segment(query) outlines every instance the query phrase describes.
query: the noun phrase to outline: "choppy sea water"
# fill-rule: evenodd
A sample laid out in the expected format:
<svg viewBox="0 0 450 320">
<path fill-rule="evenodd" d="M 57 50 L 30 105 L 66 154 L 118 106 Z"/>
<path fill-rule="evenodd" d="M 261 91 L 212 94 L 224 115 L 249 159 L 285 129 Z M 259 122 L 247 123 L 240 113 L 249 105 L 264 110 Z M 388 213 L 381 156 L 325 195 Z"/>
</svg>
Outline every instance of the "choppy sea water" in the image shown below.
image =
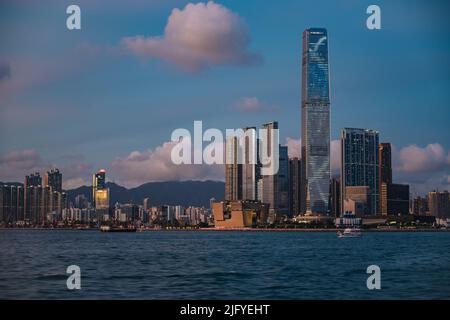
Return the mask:
<svg viewBox="0 0 450 320">
<path fill-rule="evenodd" d="M 0 230 L 0 298 L 15 299 L 450 299 L 450 232 L 408 232 L 394 233 L 388 232 L 366 233 L 360 238 L 338 238 L 334 232 L 268 232 L 160 231 L 129 233 L 102 233 L 98 231 L 46 230 Z M 366 284 L 367 277 L 366 268 L 374 264 L 381 268 L 381 290 L 368 290 Z M 81 290 L 68 290 L 66 268 L 70 265 L 78 265 L 81 270 Z"/>
</svg>

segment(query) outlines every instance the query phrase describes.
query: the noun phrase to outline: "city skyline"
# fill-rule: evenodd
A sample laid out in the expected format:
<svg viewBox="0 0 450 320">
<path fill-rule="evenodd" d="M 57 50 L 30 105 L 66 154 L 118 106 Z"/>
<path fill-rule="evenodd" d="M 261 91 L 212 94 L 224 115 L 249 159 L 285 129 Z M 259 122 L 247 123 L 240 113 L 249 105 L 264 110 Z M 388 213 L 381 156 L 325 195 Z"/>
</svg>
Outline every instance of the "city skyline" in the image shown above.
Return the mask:
<svg viewBox="0 0 450 320">
<path fill-rule="evenodd" d="M 365 27 L 365 4 L 344 10 L 345 20 L 332 15 L 332 7 L 345 5 L 319 1 L 313 11 L 311 5 L 288 2 L 285 6 L 297 13 L 285 19 L 292 27 L 280 26 L 269 32 L 251 12 L 257 4 L 270 17 L 277 16 L 269 4 L 250 2 L 244 4 L 232 3 L 194 4 L 187 9 L 185 0 L 141 7 L 136 3 L 130 4 L 129 12 L 142 11 L 139 15 L 131 14 L 140 26 L 127 21 L 121 26 L 127 32 L 119 32 L 106 22 L 103 29 L 98 30 L 99 22 L 94 22 L 76 35 L 57 28 L 58 20 L 42 21 L 58 7 L 33 16 L 27 23 L 42 26 L 28 31 L 40 33 L 52 28 L 55 42 L 51 40 L 34 53 L 43 59 L 42 68 L 49 68 L 50 73 L 40 69 L 24 53 L 24 48 L 35 47 L 31 37 L 16 43 L 8 36 L 0 51 L 2 76 L 0 86 L 1 134 L 12 139 L 3 139 L 0 148 L 0 181 L 21 181 L 24 174 L 57 166 L 66 174 L 65 189 L 89 184 L 91 173 L 104 166 L 111 174 L 111 180 L 128 187 L 151 181 L 184 180 L 224 180 L 223 169 L 184 169 L 169 165 L 170 131 L 177 127 L 188 127 L 196 117 L 201 118 L 211 127 L 244 127 L 275 120 L 280 123 L 281 144 L 288 144 L 291 156 L 299 156 L 299 105 L 301 33 L 306 27 L 326 25 L 332 42 L 330 62 L 333 74 L 331 90 L 331 161 L 332 175 L 339 171 L 338 137 L 340 129 L 346 127 L 372 128 L 381 131 L 380 142 L 391 141 L 395 181 L 410 184 L 412 194 L 423 194 L 433 189 L 450 189 L 450 157 L 445 102 L 448 94 L 445 89 L 448 59 L 434 59 L 448 53 L 449 42 L 440 40 L 438 27 L 449 24 L 441 15 L 434 15 L 433 25 L 427 18 L 409 26 L 407 16 L 401 15 L 405 25 L 394 20 L 393 16 L 401 12 L 397 5 L 382 2 L 384 22 L 382 31 L 370 32 Z M 189 63 L 176 57 L 163 61 L 153 54 L 146 63 L 140 63 L 132 53 L 115 52 L 124 38 L 130 46 L 134 35 L 142 34 L 146 37 L 161 35 L 174 8 L 203 22 L 195 13 L 201 9 L 206 15 L 215 8 L 221 20 L 239 16 L 243 24 L 230 22 L 235 36 L 242 40 L 242 46 L 231 53 L 242 60 L 222 60 L 189 70 L 185 68 Z M 5 11 L 11 16 L 33 10 L 32 4 L 8 4 Z M 63 67 L 58 59 L 48 59 L 67 52 L 74 64 L 82 67 L 79 72 Z M 395 72 L 401 85 L 392 93 L 391 73 L 384 71 L 395 65 L 401 72 Z M 426 71 L 418 67 L 405 75 L 405 66 L 422 65 L 422 56 L 434 60 Z M 82 0 L 80 5 L 86 17 L 100 13 L 98 8 Z M 422 113 L 419 108 L 427 97 L 433 97 L 433 112 Z M 411 41 L 397 41 L 382 32 L 390 30 L 400 33 Z M 435 10 L 410 1 L 407 6 L 414 12 Z M 388 58 L 390 49 L 409 59 L 407 63 Z M 439 45 L 434 49 L 415 48 L 431 38 Z M 176 89 L 182 100 L 171 98 L 163 92 Z M 27 70 L 38 78 L 23 84 Z M 110 10 L 104 15 L 116 16 L 113 1 Z M 112 63 L 117 63 L 117 72 L 107 71 Z M 362 44 L 357 46 L 347 38 L 357 38 Z M 276 37 L 279 48 L 268 46 Z M 423 77 L 429 80 L 430 86 L 421 86 Z M 401 116 L 403 127 L 399 128 L 395 120 Z M 147 15 L 153 15 L 158 18 L 148 22 Z M 97 38 L 106 35 L 106 43 Z M 408 49 L 411 45 L 416 49 L 414 54 Z M 77 83 L 76 89 L 70 87 L 71 82 Z M 93 93 L 90 89 L 92 85 L 98 89 Z M 202 95 L 207 88 L 208 98 Z M 23 52 L 13 59 L 15 52 Z M 92 122 L 101 118 L 107 121 Z"/>
<path fill-rule="evenodd" d="M 331 306 L 330 313 L 336 314 L 336 302 L 365 301 L 430 301 L 450 298 L 450 174 L 450 34 L 450 0 L 309 0 L 262 1 L 258 0 L 120 0 L 34 1 L 0 0 L 0 252 L 0 299 L 32 302 L 34 311 L 38 301 L 64 300 L 134 302 L 131 308 L 104 308 L 131 314 L 137 309 L 168 318 L 290 318 L 295 318 L 312 302 Z"/>
</svg>

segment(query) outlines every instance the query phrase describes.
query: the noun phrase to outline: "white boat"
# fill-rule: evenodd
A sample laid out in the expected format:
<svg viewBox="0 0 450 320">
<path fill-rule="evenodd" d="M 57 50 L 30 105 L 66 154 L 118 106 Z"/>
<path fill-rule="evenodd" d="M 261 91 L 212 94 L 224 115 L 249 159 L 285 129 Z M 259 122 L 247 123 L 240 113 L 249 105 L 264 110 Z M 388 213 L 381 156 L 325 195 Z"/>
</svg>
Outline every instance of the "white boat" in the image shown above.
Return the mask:
<svg viewBox="0 0 450 320">
<path fill-rule="evenodd" d="M 342 238 L 343 237 L 357 237 L 361 236 L 361 230 L 358 228 L 347 228 L 343 230 L 345 231 L 338 231 L 338 237 Z"/>
</svg>

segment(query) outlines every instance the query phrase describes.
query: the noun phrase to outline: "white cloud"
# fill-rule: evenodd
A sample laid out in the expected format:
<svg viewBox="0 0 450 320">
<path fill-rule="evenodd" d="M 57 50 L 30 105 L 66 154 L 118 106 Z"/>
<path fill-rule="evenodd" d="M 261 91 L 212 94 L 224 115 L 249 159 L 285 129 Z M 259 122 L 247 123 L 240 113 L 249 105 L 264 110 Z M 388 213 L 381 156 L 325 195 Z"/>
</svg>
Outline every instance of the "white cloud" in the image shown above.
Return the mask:
<svg viewBox="0 0 450 320">
<path fill-rule="evenodd" d="M 234 103 L 234 109 L 238 111 L 245 112 L 272 112 L 277 110 L 280 109 L 276 106 L 266 104 L 256 97 L 241 97 L 239 100 Z"/>
<path fill-rule="evenodd" d="M 331 154 L 331 160 L 330 158 L 331 164 L 331 171 L 332 175 L 339 175 L 340 173 L 341 159 L 341 144 L 340 140 L 332 140 L 330 144 Z"/>
<path fill-rule="evenodd" d="M 406 183 L 411 185 L 411 192 L 414 196 L 418 194 L 422 195 L 434 189 L 439 189 L 441 190 L 450 189 L 449 173 L 450 171 L 450 152 L 446 152 L 442 145 L 434 143 L 423 147 L 415 145 L 411 145 L 398 149 L 393 146 L 393 169 L 394 181 L 401 183 Z"/>
<path fill-rule="evenodd" d="M 5 155 L 0 158 L 0 176 L 3 182 L 18 181 L 22 181 L 25 175 L 26 174 L 40 170 L 43 164 L 43 161 L 37 152 L 33 149 L 26 149 L 24 150 L 14 150 Z M 16 180 L 20 177 L 20 180 Z"/>
<path fill-rule="evenodd" d="M 254 97 L 241 97 L 243 98 L 239 99 L 235 105 L 236 109 L 247 112 L 251 112 L 258 111 L 262 110 L 262 105 L 258 98 Z"/>
<path fill-rule="evenodd" d="M 250 39 L 246 25 L 240 17 L 222 5 L 210 1 L 207 3 L 187 4 L 184 9 L 173 9 L 165 28 L 164 35 L 148 37 L 140 36 L 122 38 L 122 44 L 133 54 L 143 57 L 153 57 L 168 61 L 177 65 L 186 71 L 197 72 L 210 66 L 223 64 L 240 65 L 252 64 L 261 60 L 260 56 L 248 51 Z"/>
<path fill-rule="evenodd" d="M 288 147 L 288 154 L 290 158 L 297 157 L 297 158 L 301 158 L 301 139 L 297 139 L 289 137 L 288 138 L 287 136 L 285 145 Z"/>
<path fill-rule="evenodd" d="M 416 173 L 423 172 L 433 172 L 449 167 L 450 169 L 450 152 L 446 153 L 443 147 L 437 143 L 429 144 L 426 147 L 422 148 L 416 145 L 410 145 L 401 149 L 396 153 L 396 157 L 398 160 L 396 163 L 396 169 L 403 172 L 412 172 Z"/>
<path fill-rule="evenodd" d="M 172 162 L 171 157 L 171 151 L 176 142 L 167 142 L 153 150 L 142 151 L 134 151 L 124 158 L 117 158 L 111 165 L 112 172 L 119 183 L 128 187 L 136 186 L 147 182 L 154 181 L 185 180 L 224 180 L 224 165 L 188 164 L 177 165 Z"/>
<path fill-rule="evenodd" d="M 35 149 L 28 149 L 24 150 L 13 150 L 4 156 L 0 157 L 0 180 L 3 182 L 23 182 L 25 175 L 36 172 L 40 172 L 42 178 L 46 172 L 52 168 L 59 168 L 63 175 L 63 189 L 69 189 L 90 183 L 90 177 L 93 171 L 93 165 L 85 162 L 83 157 L 79 157 L 75 160 L 69 161 L 68 163 L 57 165 L 46 159 L 43 159 Z"/>
</svg>

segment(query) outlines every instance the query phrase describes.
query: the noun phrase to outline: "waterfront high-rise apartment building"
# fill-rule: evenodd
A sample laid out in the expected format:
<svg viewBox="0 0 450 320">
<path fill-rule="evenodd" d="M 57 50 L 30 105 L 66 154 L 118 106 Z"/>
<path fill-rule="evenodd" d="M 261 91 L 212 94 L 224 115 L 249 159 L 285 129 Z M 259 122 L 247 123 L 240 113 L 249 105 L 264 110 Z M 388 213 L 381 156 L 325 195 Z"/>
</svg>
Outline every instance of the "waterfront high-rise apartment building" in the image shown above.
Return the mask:
<svg viewBox="0 0 450 320">
<path fill-rule="evenodd" d="M 30 212 L 30 207 L 29 209 L 28 205 L 30 202 L 27 198 L 29 193 L 28 190 L 31 187 L 35 187 L 42 186 L 42 179 L 39 172 L 36 172 L 29 175 L 25 176 L 24 183 L 24 219 L 30 219 L 29 215 L 27 218 L 27 213 Z"/>
<path fill-rule="evenodd" d="M 67 208 L 68 202 L 67 194 L 59 191 L 53 191 L 51 187 L 40 186 L 30 186 L 24 189 L 24 220 L 32 223 L 36 225 L 41 225 L 47 222 L 49 217 L 51 221 L 53 216 L 61 214 L 63 209 Z"/>
<path fill-rule="evenodd" d="M 303 33 L 302 72 L 302 91 L 301 112 L 302 116 L 301 141 L 301 152 L 303 164 L 302 183 L 302 213 L 313 213 L 323 214 L 328 212 L 329 206 L 330 162 L 330 86 L 328 47 L 328 39 L 327 30 L 323 28 L 308 28 Z"/>
<path fill-rule="evenodd" d="M 32 186 L 41 186 L 42 184 L 42 179 L 39 172 L 37 172 L 26 176 L 25 175 L 24 188 Z"/>
<path fill-rule="evenodd" d="M 44 186 L 47 187 L 51 187 L 53 191 L 63 192 L 62 191 L 62 175 L 59 170 L 57 168 L 53 169 L 52 169 L 46 173 L 44 181 Z"/>
<path fill-rule="evenodd" d="M 380 186 L 379 179 L 379 132 L 374 130 L 353 128 L 346 128 L 341 130 L 341 212 L 344 212 L 343 205 L 346 198 L 346 187 L 368 186 L 367 214 L 377 214 L 379 211 L 379 190 Z"/>
<path fill-rule="evenodd" d="M 20 186 L 10 185 L 0 185 L 0 223 L 4 222 L 6 224 L 10 223 L 14 223 L 20 220 L 24 220 L 24 207 L 23 209 L 24 201 L 24 188 Z"/>
</svg>

